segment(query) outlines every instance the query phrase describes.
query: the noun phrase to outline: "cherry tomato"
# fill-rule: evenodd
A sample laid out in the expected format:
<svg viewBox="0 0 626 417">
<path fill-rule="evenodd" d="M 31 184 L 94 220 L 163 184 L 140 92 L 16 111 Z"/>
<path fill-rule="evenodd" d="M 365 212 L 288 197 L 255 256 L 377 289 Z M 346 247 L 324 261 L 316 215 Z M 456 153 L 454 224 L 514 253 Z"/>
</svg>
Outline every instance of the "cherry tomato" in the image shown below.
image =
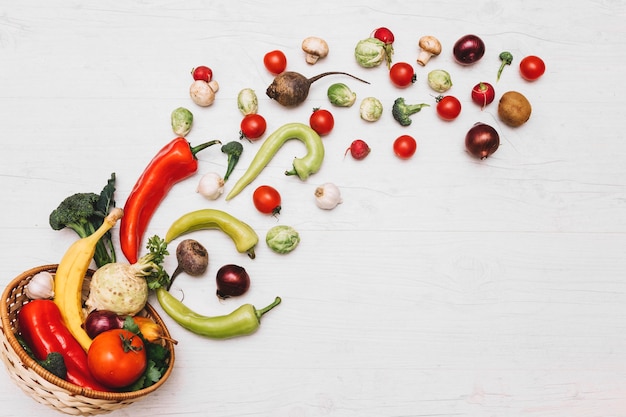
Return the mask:
<svg viewBox="0 0 626 417">
<path fill-rule="evenodd" d="M 543 75 L 545 71 L 545 65 L 544 61 L 540 58 L 536 56 L 527 56 L 520 61 L 520 73 L 523 78 L 528 81 L 533 81 L 537 79 Z"/>
<path fill-rule="evenodd" d="M 456 97 L 452 96 L 439 96 L 437 99 L 437 105 L 436 109 L 439 116 L 444 120 L 448 121 L 453 120 L 458 117 L 461 111 L 461 103 Z"/>
<path fill-rule="evenodd" d="M 285 55 L 282 51 L 278 50 L 274 50 L 265 54 L 264 59 L 264 64 L 267 70 L 272 74 L 277 75 L 285 71 L 287 64 L 287 60 Z"/>
<path fill-rule="evenodd" d="M 253 193 L 253 202 L 258 211 L 265 214 L 271 214 L 276 215 L 280 213 L 281 207 L 281 197 L 279 192 L 274 188 L 268 185 L 260 185 Z"/>
<path fill-rule="evenodd" d="M 245 116 L 242 120 L 240 126 L 240 130 L 241 138 L 246 138 L 253 141 L 258 139 L 265 133 L 267 125 L 264 117 L 259 114 L 250 114 Z"/>
<path fill-rule="evenodd" d="M 208 67 L 206 66 L 199 66 L 192 69 L 192 76 L 194 80 L 199 80 L 209 82 L 212 80 L 213 74 L 212 70 Z"/>
<path fill-rule="evenodd" d="M 391 66 L 389 73 L 390 78 L 393 84 L 398 87 L 403 88 L 409 86 L 415 82 L 417 78 L 413 67 L 409 64 L 405 62 L 398 62 Z"/>
<path fill-rule="evenodd" d="M 87 355 L 88 367 L 93 377 L 102 384 L 111 388 L 120 388 L 129 386 L 142 376 L 147 366 L 146 350 L 142 339 L 137 335 L 125 329 L 112 329 L 99 334 L 94 338 Z"/>
<path fill-rule="evenodd" d="M 323 109 L 314 109 L 309 121 L 311 128 L 317 132 L 321 137 L 330 133 L 334 126 L 334 118 L 331 112 L 327 110 Z"/>
<path fill-rule="evenodd" d="M 417 149 L 417 142 L 412 136 L 408 135 L 401 135 L 394 140 L 393 147 L 394 152 L 400 159 L 407 159 L 413 156 Z"/>
</svg>

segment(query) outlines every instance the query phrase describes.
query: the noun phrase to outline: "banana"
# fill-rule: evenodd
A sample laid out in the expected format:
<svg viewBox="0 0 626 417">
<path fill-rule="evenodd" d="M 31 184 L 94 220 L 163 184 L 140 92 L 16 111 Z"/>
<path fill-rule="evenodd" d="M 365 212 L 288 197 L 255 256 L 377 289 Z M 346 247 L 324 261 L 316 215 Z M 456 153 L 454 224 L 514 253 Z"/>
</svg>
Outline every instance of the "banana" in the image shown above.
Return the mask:
<svg viewBox="0 0 626 417">
<path fill-rule="evenodd" d="M 221 230 L 229 236 L 235 244 L 237 251 L 241 253 L 247 253 L 251 260 L 255 258 L 254 248 L 258 242 L 258 236 L 254 230 L 246 223 L 223 211 L 215 209 L 200 209 L 183 215 L 172 224 L 166 234 L 165 242 L 169 243 L 176 238 L 186 233 L 199 230 L 210 229 L 217 229 Z"/>
<path fill-rule="evenodd" d="M 91 235 L 76 241 L 68 248 L 60 262 L 55 275 L 54 286 L 55 295 L 54 300 L 60 310 L 66 326 L 83 348 L 87 351 L 92 341 L 82 326 L 84 319 L 82 307 L 82 293 L 83 281 L 95 252 L 96 244 L 102 236 L 110 230 L 123 215 L 123 210 L 115 207 L 104 220 L 103 224 Z"/>
</svg>

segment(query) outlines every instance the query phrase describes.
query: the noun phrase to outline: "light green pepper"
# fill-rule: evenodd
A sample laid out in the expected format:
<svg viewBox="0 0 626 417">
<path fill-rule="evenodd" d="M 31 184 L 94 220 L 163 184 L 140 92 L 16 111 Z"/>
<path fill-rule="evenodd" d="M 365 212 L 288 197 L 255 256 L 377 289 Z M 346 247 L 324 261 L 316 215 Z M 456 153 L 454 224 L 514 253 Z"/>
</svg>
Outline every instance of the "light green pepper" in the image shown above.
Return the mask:
<svg viewBox="0 0 626 417">
<path fill-rule="evenodd" d="M 221 210 L 215 209 L 200 209 L 185 214 L 172 223 L 166 234 L 165 242 L 169 243 L 181 235 L 194 231 L 210 229 L 217 229 L 221 230 L 229 236 L 235 244 L 237 251 L 241 253 L 247 253 L 251 259 L 255 259 L 255 253 L 254 249 L 258 241 L 258 236 L 254 230 L 248 224 L 229 214 Z"/>
<path fill-rule="evenodd" d="M 286 141 L 292 139 L 297 139 L 301 141 L 306 145 L 307 153 L 303 158 L 294 158 L 293 163 L 293 169 L 285 171 L 285 175 L 297 175 L 301 180 L 305 180 L 312 174 L 316 173 L 320 168 L 323 161 L 325 151 L 323 143 L 319 135 L 309 126 L 302 123 L 288 123 L 279 128 L 267 137 L 257 152 L 250 165 L 244 174 L 235 184 L 225 199 L 230 200 L 238 194 L 256 178 Z"/>
</svg>

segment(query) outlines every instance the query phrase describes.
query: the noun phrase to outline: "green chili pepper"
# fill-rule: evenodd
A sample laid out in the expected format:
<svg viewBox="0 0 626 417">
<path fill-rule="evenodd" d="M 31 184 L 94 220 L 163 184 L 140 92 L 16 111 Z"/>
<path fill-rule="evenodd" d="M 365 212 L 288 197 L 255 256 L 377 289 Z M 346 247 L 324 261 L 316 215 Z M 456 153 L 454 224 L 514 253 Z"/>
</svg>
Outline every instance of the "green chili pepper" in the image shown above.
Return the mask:
<svg viewBox="0 0 626 417">
<path fill-rule="evenodd" d="M 266 138 L 245 173 L 237 182 L 226 197 L 226 200 L 230 200 L 238 194 L 249 184 L 254 180 L 270 161 L 284 143 L 288 140 L 293 139 L 297 139 L 301 141 L 306 145 L 307 153 L 303 158 L 295 158 L 293 162 L 293 168 L 285 172 L 285 175 L 296 175 L 302 180 L 306 180 L 310 175 L 315 173 L 320 169 L 324 156 L 324 147 L 320 137 L 310 126 L 300 123 L 288 123 L 279 128 Z"/>
<path fill-rule="evenodd" d="M 159 302 L 164 311 L 175 321 L 184 328 L 199 335 L 216 339 L 224 339 L 252 334 L 257 330 L 260 325 L 261 317 L 281 302 L 281 297 L 276 297 L 273 303 L 262 309 L 258 310 L 251 304 L 244 304 L 229 314 L 220 316 L 206 316 L 196 313 L 173 296 L 164 287 L 159 287 L 156 291 L 156 295 Z"/>
<path fill-rule="evenodd" d="M 257 233 L 248 224 L 221 210 L 213 209 L 200 209 L 183 215 L 173 223 L 168 230 L 165 237 L 165 242 L 169 243 L 181 235 L 194 231 L 209 229 L 219 229 L 226 233 L 234 242 L 238 252 L 243 253 L 247 253 L 251 259 L 255 259 L 255 254 L 254 249 L 259 239 Z"/>
</svg>

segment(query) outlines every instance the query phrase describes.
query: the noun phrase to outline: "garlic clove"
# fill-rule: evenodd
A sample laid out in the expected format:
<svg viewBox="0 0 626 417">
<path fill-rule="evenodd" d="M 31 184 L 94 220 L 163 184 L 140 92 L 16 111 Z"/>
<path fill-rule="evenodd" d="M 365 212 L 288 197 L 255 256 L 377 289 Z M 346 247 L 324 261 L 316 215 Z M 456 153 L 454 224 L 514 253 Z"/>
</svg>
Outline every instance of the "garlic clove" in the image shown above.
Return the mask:
<svg viewBox="0 0 626 417">
<path fill-rule="evenodd" d="M 339 204 L 343 202 L 339 188 L 335 184 L 331 183 L 326 183 L 317 187 L 314 194 L 316 199 L 316 203 L 318 207 L 325 210 L 329 210 L 335 208 Z"/>
<path fill-rule="evenodd" d="M 41 299 L 52 299 L 54 296 L 54 279 L 51 273 L 46 271 L 42 271 L 34 275 L 24 289 L 24 293 L 28 298 L 32 300 Z"/>
<path fill-rule="evenodd" d="M 218 173 L 210 172 L 203 175 L 200 180 L 197 187 L 197 192 L 207 198 L 211 200 L 215 200 L 220 197 L 223 193 L 224 189 L 224 180 Z"/>
</svg>

